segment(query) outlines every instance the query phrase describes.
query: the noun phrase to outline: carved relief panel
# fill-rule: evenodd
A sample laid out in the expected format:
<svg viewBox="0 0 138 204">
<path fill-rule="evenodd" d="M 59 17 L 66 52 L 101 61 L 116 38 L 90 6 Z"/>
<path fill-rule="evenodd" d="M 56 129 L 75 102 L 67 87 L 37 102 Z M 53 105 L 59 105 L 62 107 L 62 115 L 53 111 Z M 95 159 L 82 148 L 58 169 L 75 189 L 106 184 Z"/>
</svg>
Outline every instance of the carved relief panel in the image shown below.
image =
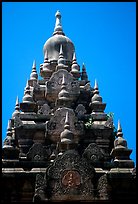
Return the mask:
<svg viewBox="0 0 138 204">
<path fill-rule="evenodd" d="M 58 71 L 53 73 L 49 81 L 47 82 L 46 83 L 46 89 L 45 96 L 47 100 L 51 102 L 55 102 L 56 98 L 57 99 L 59 91 L 61 90 L 63 76 L 64 74 L 64 79 L 66 88 L 70 95 L 70 97 L 73 101 L 74 100 L 79 96 L 80 91 L 79 82 L 74 80 L 73 76 L 66 70 L 62 69 L 58 70 Z"/>
<path fill-rule="evenodd" d="M 76 142 L 78 141 L 80 136 L 84 134 L 84 126 L 83 122 L 79 121 L 78 120 L 73 110 L 68 108 L 58 108 L 55 112 L 54 116 L 51 118 L 48 124 L 48 133 L 49 137 L 52 141 L 57 142 L 60 140 L 60 133 L 64 130 L 64 126 L 65 122 L 66 113 L 68 110 L 69 122 L 70 126 L 70 130 L 72 131 L 74 135 L 74 139 Z"/>
</svg>

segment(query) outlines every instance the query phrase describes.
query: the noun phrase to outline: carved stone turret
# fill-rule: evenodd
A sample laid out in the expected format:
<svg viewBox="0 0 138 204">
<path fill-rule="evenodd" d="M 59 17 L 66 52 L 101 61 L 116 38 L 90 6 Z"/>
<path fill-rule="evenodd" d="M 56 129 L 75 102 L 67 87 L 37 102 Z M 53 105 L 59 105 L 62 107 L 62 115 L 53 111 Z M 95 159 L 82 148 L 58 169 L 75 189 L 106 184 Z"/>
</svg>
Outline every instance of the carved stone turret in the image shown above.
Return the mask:
<svg viewBox="0 0 138 204">
<path fill-rule="evenodd" d="M 2 158 L 5 159 L 12 159 L 12 160 L 20 158 L 19 157 L 19 150 L 16 146 L 15 135 L 14 128 L 12 127 L 12 123 L 10 119 L 8 122 L 7 133 L 6 137 L 4 141 L 4 144 L 2 150 Z"/>
<path fill-rule="evenodd" d="M 120 120 L 118 120 L 118 122 L 117 137 L 114 142 L 114 147 L 111 152 L 111 156 L 114 158 L 114 162 L 120 166 L 121 167 L 134 167 L 134 163 L 131 159 L 130 161 L 130 155 L 132 152 L 132 151 L 130 148 L 129 150 L 127 146 L 127 142 L 123 137 L 122 129 L 121 127 Z"/>
<path fill-rule="evenodd" d="M 80 76 L 80 68 L 78 64 L 77 63 L 75 51 L 74 51 L 72 63 L 71 70 L 71 74 L 72 74 L 74 78 L 78 79 Z"/>
<path fill-rule="evenodd" d="M 37 105 L 34 101 L 32 96 L 31 93 L 30 87 L 28 83 L 28 79 L 27 82 L 25 89 L 24 95 L 22 101 L 22 103 L 20 103 L 20 109 L 24 112 L 36 112 L 37 110 Z"/>
</svg>

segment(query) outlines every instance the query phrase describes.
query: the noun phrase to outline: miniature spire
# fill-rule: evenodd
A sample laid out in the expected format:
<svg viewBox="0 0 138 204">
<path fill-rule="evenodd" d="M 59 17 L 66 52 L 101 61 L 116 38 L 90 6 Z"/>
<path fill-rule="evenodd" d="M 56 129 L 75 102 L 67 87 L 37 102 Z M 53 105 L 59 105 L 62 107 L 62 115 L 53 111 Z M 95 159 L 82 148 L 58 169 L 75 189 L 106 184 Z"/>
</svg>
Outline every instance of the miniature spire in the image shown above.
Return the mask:
<svg viewBox="0 0 138 204">
<path fill-rule="evenodd" d="M 114 161 L 114 162 L 118 163 L 120 168 L 123 167 L 128 168 L 126 167 L 131 168 L 135 167 L 134 166 L 134 162 L 130 159 L 130 155 L 132 152 L 132 150 L 130 149 L 128 149 L 127 145 L 127 141 L 122 137 L 123 135 L 121 126 L 120 121 L 119 119 L 118 122 L 117 137 L 114 141 L 114 147 L 111 152 L 110 155 L 113 157 Z"/>
<path fill-rule="evenodd" d="M 78 64 L 76 58 L 76 54 L 74 50 L 72 64 L 71 69 L 71 73 L 75 78 L 79 78 L 80 76 L 80 71 L 79 73 L 80 69 L 80 68 Z"/>
<path fill-rule="evenodd" d="M 44 58 L 43 70 L 48 71 L 52 71 L 50 70 L 49 70 L 50 64 L 48 60 L 48 51 L 46 50 Z"/>
<path fill-rule="evenodd" d="M 12 130 L 11 120 L 8 120 L 7 131 L 7 136 L 11 136 L 12 134 L 11 130 Z"/>
<path fill-rule="evenodd" d="M 114 144 L 115 148 L 121 148 L 119 147 L 127 148 L 127 144 L 126 140 L 122 137 L 123 135 L 121 126 L 120 121 L 119 119 L 118 121 L 118 126 L 117 133 L 117 137 L 115 141 L 114 140 Z"/>
<path fill-rule="evenodd" d="M 82 69 L 81 80 L 86 80 L 84 81 L 88 82 L 88 76 L 86 70 L 86 68 L 83 62 Z"/>
<path fill-rule="evenodd" d="M 24 103 L 25 102 L 29 103 L 28 102 L 30 103 L 31 102 L 32 104 L 33 100 L 33 99 L 31 95 L 30 94 L 31 90 L 30 92 L 30 87 L 28 81 L 27 79 L 27 81 L 24 93 L 23 102 Z"/>
<path fill-rule="evenodd" d="M 38 75 L 36 69 L 36 61 L 34 60 L 33 62 L 32 71 L 30 75 L 30 79 L 33 80 L 37 80 L 38 79 Z"/>
<path fill-rule="evenodd" d="M 73 143 L 74 135 L 70 130 L 70 126 L 69 121 L 68 110 L 66 113 L 65 121 L 64 130 L 65 131 L 61 132 L 60 136 L 61 140 L 61 143 L 68 144 L 72 144 Z"/>
<path fill-rule="evenodd" d="M 20 113 L 19 100 L 18 95 L 16 99 L 15 110 L 12 115 L 12 118 L 19 115 Z"/>
<path fill-rule="evenodd" d="M 95 93 L 99 94 L 98 83 L 96 79 L 95 80 L 95 86 L 94 84 Z"/>
<path fill-rule="evenodd" d="M 63 45 L 61 43 L 60 48 L 59 57 L 58 61 L 58 65 L 62 65 L 60 64 L 64 65 L 65 61 L 63 53 Z"/>
<path fill-rule="evenodd" d="M 91 101 L 93 102 L 91 103 L 101 103 L 102 102 L 102 98 L 99 94 L 98 84 L 96 78 L 95 81 L 94 90 L 93 94 L 94 94 Z"/>
<path fill-rule="evenodd" d="M 118 124 L 117 135 L 118 137 L 122 137 L 123 135 L 121 126 L 120 121 L 121 120 L 118 120 Z"/>
<path fill-rule="evenodd" d="M 7 129 L 6 137 L 4 141 L 3 149 L 12 148 L 12 131 L 11 120 L 8 120 L 8 124 Z"/>
<path fill-rule="evenodd" d="M 61 14 L 59 10 L 58 10 L 55 15 L 56 19 L 56 21 L 53 35 L 58 34 L 60 34 L 64 35 L 61 22 Z"/>
<path fill-rule="evenodd" d="M 69 93 L 66 89 L 65 77 L 63 73 L 63 75 L 61 85 L 61 90 L 58 95 L 58 98 L 61 99 L 68 100 L 69 98 Z"/>
</svg>

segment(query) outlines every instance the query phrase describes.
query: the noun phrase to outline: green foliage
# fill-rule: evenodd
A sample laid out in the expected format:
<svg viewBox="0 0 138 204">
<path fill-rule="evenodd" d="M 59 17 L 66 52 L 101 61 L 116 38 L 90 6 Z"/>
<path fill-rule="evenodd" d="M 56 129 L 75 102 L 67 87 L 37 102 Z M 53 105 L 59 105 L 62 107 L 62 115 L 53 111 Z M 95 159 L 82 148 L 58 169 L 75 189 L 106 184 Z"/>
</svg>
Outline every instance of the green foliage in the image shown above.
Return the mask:
<svg viewBox="0 0 138 204">
<path fill-rule="evenodd" d="M 113 136 L 115 137 L 117 133 L 117 130 L 115 126 L 113 124 Z M 114 114 L 113 112 L 109 112 L 107 115 L 107 119 L 111 117 L 112 117 L 113 120 Z"/>
<path fill-rule="evenodd" d="M 109 112 L 108 114 L 107 112 L 107 119 L 111 117 L 113 118 L 114 117 L 114 113 L 113 112 Z"/>
<path fill-rule="evenodd" d="M 85 127 L 88 129 L 90 129 L 92 124 L 92 117 L 91 116 L 87 119 L 89 120 L 85 123 Z"/>
</svg>

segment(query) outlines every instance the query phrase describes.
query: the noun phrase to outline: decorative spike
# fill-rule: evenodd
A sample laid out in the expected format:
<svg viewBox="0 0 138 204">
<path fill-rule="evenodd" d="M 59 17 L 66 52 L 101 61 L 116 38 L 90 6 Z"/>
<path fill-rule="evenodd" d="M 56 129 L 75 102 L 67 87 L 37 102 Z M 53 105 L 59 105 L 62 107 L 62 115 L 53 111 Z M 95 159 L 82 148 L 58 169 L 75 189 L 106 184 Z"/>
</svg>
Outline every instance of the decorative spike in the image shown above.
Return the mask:
<svg viewBox="0 0 138 204">
<path fill-rule="evenodd" d="M 63 55 L 63 45 L 61 43 L 60 47 L 60 51 L 59 55 Z"/>
<path fill-rule="evenodd" d="M 66 113 L 65 122 L 64 129 L 68 129 L 69 131 L 70 127 L 69 121 L 68 110 Z"/>
<path fill-rule="evenodd" d="M 84 81 L 88 82 L 88 76 L 86 70 L 86 68 L 83 62 L 82 69 L 81 80 L 86 80 Z"/>
<path fill-rule="evenodd" d="M 65 85 L 65 75 L 63 74 L 61 86 L 62 84 L 62 86 Z"/>
<path fill-rule="evenodd" d="M 86 72 L 86 70 L 84 62 L 83 61 L 82 70 L 84 72 Z"/>
<path fill-rule="evenodd" d="M 12 126 L 11 125 L 11 120 L 8 120 L 7 130 L 9 130 L 7 131 L 11 130 Z"/>
<path fill-rule="evenodd" d="M 30 75 L 30 79 L 33 80 L 37 80 L 38 76 L 36 69 L 36 61 L 34 59 L 32 67 L 32 71 Z"/>
<path fill-rule="evenodd" d="M 98 90 L 98 83 L 96 79 L 95 78 L 95 82 L 94 89 L 97 90 Z"/>
<path fill-rule="evenodd" d="M 65 61 L 63 53 L 63 45 L 61 43 L 60 48 L 59 57 L 58 61 L 58 65 L 60 65 L 64 66 L 65 65 Z M 62 68 L 63 68 L 63 67 L 62 66 Z"/>
<path fill-rule="evenodd" d="M 76 58 L 76 54 L 74 50 L 73 57 L 73 61 L 77 62 L 75 61 L 77 61 Z"/>
<path fill-rule="evenodd" d="M 18 95 L 16 99 L 15 110 L 19 111 L 19 100 Z"/>
<path fill-rule="evenodd" d="M 121 125 L 120 120 L 118 120 L 118 126 L 117 133 L 117 137 L 122 137 L 123 135 Z"/>
<path fill-rule="evenodd" d="M 19 99 L 17 95 L 16 100 L 16 106 L 19 105 Z"/>
<path fill-rule="evenodd" d="M 118 120 L 118 129 L 116 130 L 121 131 L 122 131 L 121 124 L 120 125 L 120 120 Z"/>
<path fill-rule="evenodd" d="M 25 89 L 30 89 L 29 83 L 28 82 L 28 78 L 27 80 Z"/>
<path fill-rule="evenodd" d="M 36 68 L 36 61 L 34 59 L 32 68 Z"/>
<path fill-rule="evenodd" d="M 17 95 L 15 107 L 15 110 L 12 115 L 12 118 L 19 115 L 20 113 L 19 99 Z"/>
</svg>

